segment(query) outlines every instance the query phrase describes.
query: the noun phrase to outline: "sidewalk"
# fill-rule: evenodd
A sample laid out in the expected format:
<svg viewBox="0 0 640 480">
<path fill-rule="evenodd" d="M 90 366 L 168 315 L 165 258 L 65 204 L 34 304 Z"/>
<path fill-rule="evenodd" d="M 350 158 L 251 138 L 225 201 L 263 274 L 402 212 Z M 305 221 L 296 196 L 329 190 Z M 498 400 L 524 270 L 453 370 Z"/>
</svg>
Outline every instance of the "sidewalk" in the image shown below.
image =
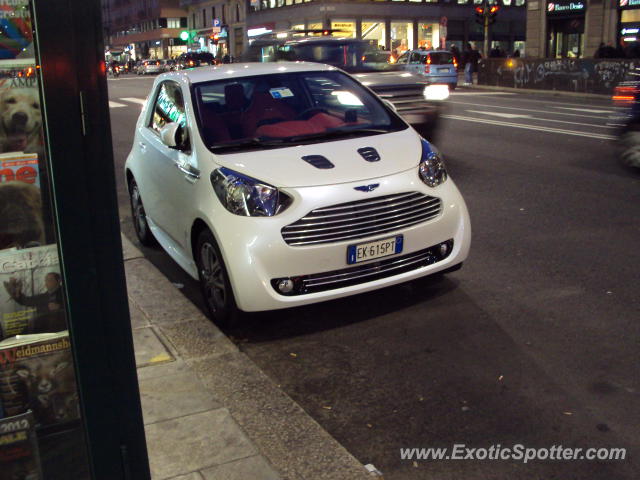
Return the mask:
<svg viewBox="0 0 640 480">
<path fill-rule="evenodd" d="M 372 475 L 297 404 L 283 392 L 207 318 L 172 285 L 126 238 L 122 236 L 124 258 L 136 359 L 152 480 L 371 480 Z"/>
</svg>

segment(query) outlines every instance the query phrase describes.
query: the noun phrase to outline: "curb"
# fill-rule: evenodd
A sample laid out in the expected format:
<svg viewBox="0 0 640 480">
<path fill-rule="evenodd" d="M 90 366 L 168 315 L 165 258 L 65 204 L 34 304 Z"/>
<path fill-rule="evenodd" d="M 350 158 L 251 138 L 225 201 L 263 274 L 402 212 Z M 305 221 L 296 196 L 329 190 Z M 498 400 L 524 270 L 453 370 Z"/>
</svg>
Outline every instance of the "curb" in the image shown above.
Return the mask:
<svg viewBox="0 0 640 480">
<path fill-rule="evenodd" d="M 246 436 L 281 476 L 283 480 L 313 479 L 318 480 L 371 480 L 372 474 L 263 372 L 146 259 L 142 253 L 122 234 L 123 251 L 129 300 L 134 307 L 142 313 L 161 341 L 177 359 L 188 367 L 188 372 L 195 373 L 209 396 L 227 410 Z M 216 432 L 198 432 L 193 435 L 215 438 Z M 184 473 L 193 471 L 185 464 Z M 149 446 L 153 443 L 148 437 Z"/>
</svg>

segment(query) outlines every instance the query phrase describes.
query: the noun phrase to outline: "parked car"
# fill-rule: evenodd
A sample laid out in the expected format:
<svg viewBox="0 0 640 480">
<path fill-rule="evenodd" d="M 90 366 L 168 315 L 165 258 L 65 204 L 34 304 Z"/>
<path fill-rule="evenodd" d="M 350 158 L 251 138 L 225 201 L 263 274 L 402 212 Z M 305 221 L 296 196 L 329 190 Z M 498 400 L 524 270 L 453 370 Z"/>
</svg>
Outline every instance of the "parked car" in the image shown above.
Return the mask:
<svg viewBox="0 0 640 480">
<path fill-rule="evenodd" d="M 206 52 L 188 52 L 180 55 L 176 60 L 176 68 L 179 69 L 193 68 L 203 66 L 209 66 L 214 65 L 217 63 L 214 56 L 210 53 Z"/>
<path fill-rule="evenodd" d="M 618 159 L 623 164 L 631 167 L 640 168 L 640 67 L 636 67 L 629 70 L 624 79 L 615 87 L 612 99 L 616 110 L 610 119 L 609 125 L 616 127 L 617 138 L 616 147 Z"/>
<path fill-rule="evenodd" d="M 402 116 L 422 135 L 429 140 L 435 139 L 440 114 L 446 108 L 443 102 L 448 96 L 448 91 L 444 97 L 440 92 L 434 97 L 430 97 L 429 81 L 420 75 L 409 74 L 403 69 L 388 61 L 381 61 L 379 50 L 375 50 L 369 43 L 356 39 L 325 36 L 284 39 L 277 36 L 252 40 L 243 57 L 245 61 L 273 62 L 302 60 L 333 65 L 355 76 L 365 85 L 383 98 L 391 102 Z"/>
<path fill-rule="evenodd" d="M 456 88 L 458 79 L 457 62 L 454 56 L 450 51 L 442 50 L 434 50 L 418 49 L 408 51 L 402 54 L 398 59 L 396 63 L 407 71 L 421 75 L 433 83 L 440 84 L 447 84 L 451 90 Z"/>
<path fill-rule="evenodd" d="M 343 71 L 326 65 L 290 62 L 275 64 L 237 64 L 167 73 L 156 78 L 149 99 L 138 120 L 133 145 L 124 167 L 135 229 L 140 242 L 148 246 L 156 240 L 179 265 L 199 281 L 211 317 L 221 324 L 232 321 L 239 311 L 263 311 L 310 304 L 382 288 L 435 273 L 459 269 L 470 249 L 470 222 L 464 200 L 446 170 L 441 153 L 419 135 L 391 107 Z"/>
<path fill-rule="evenodd" d="M 164 73 L 164 64 L 162 60 L 143 60 L 136 70 L 137 75 L 153 74 Z"/>
<path fill-rule="evenodd" d="M 370 65 L 377 70 L 385 70 L 394 65 L 396 60 L 391 51 L 379 50 L 372 49 L 367 51 L 363 56 L 362 61 L 365 64 Z"/>
</svg>

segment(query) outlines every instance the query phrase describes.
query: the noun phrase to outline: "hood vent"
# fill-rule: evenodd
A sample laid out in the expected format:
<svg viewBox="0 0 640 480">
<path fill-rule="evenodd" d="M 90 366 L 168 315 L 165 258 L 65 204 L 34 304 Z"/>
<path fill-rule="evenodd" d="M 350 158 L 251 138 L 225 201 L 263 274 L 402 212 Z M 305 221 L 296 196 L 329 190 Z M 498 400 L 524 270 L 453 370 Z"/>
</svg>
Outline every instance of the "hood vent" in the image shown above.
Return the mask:
<svg viewBox="0 0 640 480">
<path fill-rule="evenodd" d="M 303 156 L 302 159 L 313 166 L 320 169 L 329 169 L 334 168 L 334 164 L 329 161 L 328 159 L 323 156 L 319 155 L 309 155 L 307 156 Z"/>
<path fill-rule="evenodd" d="M 381 157 L 375 149 L 371 147 L 365 147 L 357 150 L 358 152 L 366 161 L 371 162 L 375 162 L 380 161 Z"/>
</svg>

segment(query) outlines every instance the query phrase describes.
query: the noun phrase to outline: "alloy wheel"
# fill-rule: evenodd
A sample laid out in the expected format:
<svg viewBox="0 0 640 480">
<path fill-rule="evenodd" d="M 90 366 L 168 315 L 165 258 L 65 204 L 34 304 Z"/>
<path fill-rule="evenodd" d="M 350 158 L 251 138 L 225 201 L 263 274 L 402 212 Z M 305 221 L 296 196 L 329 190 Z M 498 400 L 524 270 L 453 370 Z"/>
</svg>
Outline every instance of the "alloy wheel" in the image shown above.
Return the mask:
<svg viewBox="0 0 640 480">
<path fill-rule="evenodd" d="M 226 306 L 227 296 L 224 271 L 214 246 L 207 242 L 202 244 L 200 254 L 201 276 L 203 283 L 203 289 L 206 300 L 210 308 L 214 313 L 224 309 Z"/>
</svg>

